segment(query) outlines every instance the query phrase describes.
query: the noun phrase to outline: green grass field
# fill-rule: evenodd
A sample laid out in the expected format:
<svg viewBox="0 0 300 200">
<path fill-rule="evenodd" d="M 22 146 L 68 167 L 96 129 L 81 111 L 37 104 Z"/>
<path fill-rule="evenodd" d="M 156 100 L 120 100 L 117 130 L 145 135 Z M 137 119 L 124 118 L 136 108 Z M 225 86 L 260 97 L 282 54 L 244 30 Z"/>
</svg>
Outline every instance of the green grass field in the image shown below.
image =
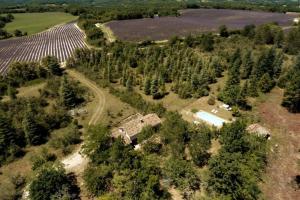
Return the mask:
<svg viewBox="0 0 300 200">
<path fill-rule="evenodd" d="M 22 31 L 23 32 L 27 32 L 29 36 L 30 35 L 41 32 L 56 25 L 69 22 L 77 19 L 77 17 L 66 13 L 60 12 L 48 12 L 44 13 L 25 13 L 13 14 L 15 18 L 13 22 L 9 23 L 5 26 L 5 28 L 8 32 L 13 33 L 14 30 L 18 29 Z"/>
</svg>

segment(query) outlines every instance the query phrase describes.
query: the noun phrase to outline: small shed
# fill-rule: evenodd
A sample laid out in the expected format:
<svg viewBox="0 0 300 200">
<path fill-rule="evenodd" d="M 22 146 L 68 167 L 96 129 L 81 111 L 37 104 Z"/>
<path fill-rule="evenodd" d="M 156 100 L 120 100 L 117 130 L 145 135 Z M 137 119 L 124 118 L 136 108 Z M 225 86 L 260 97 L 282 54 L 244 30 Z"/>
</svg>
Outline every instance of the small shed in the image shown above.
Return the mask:
<svg viewBox="0 0 300 200">
<path fill-rule="evenodd" d="M 271 134 L 270 130 L 264 127 L 259 124 L 255 123 L 256 124 L 252 124 L 248 126 L 246 130 L 250 133 L 253 133 L 258 135 L 259 136 L 266 137 L 268 140 L 271 136 Z"/>
</svg>

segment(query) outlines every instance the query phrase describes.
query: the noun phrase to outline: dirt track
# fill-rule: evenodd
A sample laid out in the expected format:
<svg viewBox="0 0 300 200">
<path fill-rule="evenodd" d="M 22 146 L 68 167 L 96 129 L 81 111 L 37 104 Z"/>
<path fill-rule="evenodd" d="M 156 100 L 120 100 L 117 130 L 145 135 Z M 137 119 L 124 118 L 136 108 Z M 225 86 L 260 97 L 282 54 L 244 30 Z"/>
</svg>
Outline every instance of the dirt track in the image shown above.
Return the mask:
<svg viewBox="0 0 300 200">
<path fill-rule="evenodd" d="M 88 125 L 96 125 L 100 118 L 104 110 L 105 102 L 105 96 L 102 91 L 103 90 L 99 89 L 97 85 L 88 79 L 83 76 L 85 75 L 80 74 L 80 73 L 73 70 L 67 70 L 67 73 L 72 77 L 79 81 L 84 85 L 90 89 L 94 94 L 98 105 L 89 122 Z M 62 162 L 65 166 L 65 169 L 70 172 L 73 172 L 78 175 L 81 174 L 88 163 L 88 159 L 82 155 L 80 151 L 82 150 L 82 144 L 76 151 L 69 156 L 62 160 Z"/>
<path fill-rule="evenodd" d="M 72 77 L 79 81 L 84 85 L 90 89 L 94 94 L 97 100 L 98 104 L 97 108 L 91 118 L 88 124 L 89 125 L 95 125 L 99 120 L 101 116 L 104 109 L 105 104 L 106 100 L 105 101 L 105 96 L 102 91 L 97 85 L 88 79 L 83 75 L 80 73 L 73 70 L 67 70 L 67 73 Z"/>
</svg>

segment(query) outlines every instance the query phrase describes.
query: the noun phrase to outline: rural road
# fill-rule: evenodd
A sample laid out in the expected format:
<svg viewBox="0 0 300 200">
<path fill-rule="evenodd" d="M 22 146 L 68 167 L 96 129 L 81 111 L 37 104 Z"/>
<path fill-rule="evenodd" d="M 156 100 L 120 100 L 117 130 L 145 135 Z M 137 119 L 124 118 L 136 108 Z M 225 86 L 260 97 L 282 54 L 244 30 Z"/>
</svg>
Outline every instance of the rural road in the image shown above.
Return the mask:
<svg viewBox="0 0 300 200">
<path fill-rule="evenodd" d="M 67 73 L 72 77 L 79 81 L 82 84 L 90 89 L 94 94 L 97 100 L 97 104 L 98 104 L 97 108 L 91 118 L 88 124 L 89 126 L 91 125 L 95 125 L 99 120 L 104 110 L 105 104 L 106 103 L 105 96 L 102 90 L 93 82 L 87 78 L 82 74 L 73 70 L 67 70 Z"/>
<path fill-rule="evenodd" d="M 105 96 L 100 88 L 93 82 L 80 73 L 73 70 L 67 70 L 67 73 L 72 77 L 77 80 L 82 84 L 87 87 L 94 93 L 97 103 L 97 107 L 94 111 L 93 115 L 92 115 L 88 124 L 88 126 L 92 125 L 96 125 L 100 118 L 104 110 L 106 99 L 105 101 Z M 63 159 L 62 162 L 64 164 L 65 168 L 68 172 L 73 172 L 78 175 L 82 173 L 84 170 L 88 162 L 88 159 L 81 154 L 82 146 L 84 144 L 80 144 L 82 145 L 73 153 L 69 156 Z"/>
</svg>

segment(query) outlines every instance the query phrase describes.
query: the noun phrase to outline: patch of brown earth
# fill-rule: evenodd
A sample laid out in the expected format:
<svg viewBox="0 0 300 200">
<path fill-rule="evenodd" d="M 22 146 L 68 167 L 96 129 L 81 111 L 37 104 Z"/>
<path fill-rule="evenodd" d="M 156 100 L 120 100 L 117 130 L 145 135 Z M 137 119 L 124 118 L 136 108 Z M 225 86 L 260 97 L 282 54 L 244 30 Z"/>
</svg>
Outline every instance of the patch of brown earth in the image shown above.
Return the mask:
<svg viewBox="0 0 300 200">
<path fill-rule="evenodd" d="M 268 156 L 268 164 L 265 175 L 264 182 L 261 187 L 264 193 L 265 199 L 278 200 L 293 200 L 300 199 L 300 190 L 296 190 L 292 183 L 294 177 L 298 174 L 300 174 L 300 168 L 299 164 L 300 154 L 300 114 L 294 114 L 290 113 L 280 105 L 282 100 L 283 90 L 275 89 L 268 95 L 267 101 L 259 105 L 258 111 L 262 121 L 272 132 L 272 145 L 270 154 Z"/>
</svg>

